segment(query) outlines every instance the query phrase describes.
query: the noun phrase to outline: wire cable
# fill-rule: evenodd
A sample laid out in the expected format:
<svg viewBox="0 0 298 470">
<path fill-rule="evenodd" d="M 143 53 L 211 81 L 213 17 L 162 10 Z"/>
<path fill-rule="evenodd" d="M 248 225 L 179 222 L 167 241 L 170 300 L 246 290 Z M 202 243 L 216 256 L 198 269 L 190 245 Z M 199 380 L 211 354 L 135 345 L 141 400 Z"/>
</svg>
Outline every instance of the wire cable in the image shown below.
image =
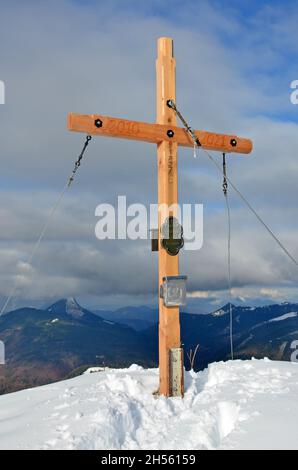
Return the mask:
<svg viewBox="0 0 298 470">
<path fill-rule="evenodd" d="M 59 196 L 56 202 L 50 211 L 49 215 L 38 237 L 28 258 L 25 264 L 31 264 L 32 261 L 39 247 L 41 242 L 45 235 L 56 211 L 62 200 L 68 187 L 68 182 L 64 187 Z M 1 309 L 0 316 L 4 313 L 6 309 L 14 295 L 18 287 L 19 283 L 16 281 L 14 286 L 12 290 Z"/>
<path fill-rule="evenodd" d="M 230 328 L 230 352 L 231 360 L 235 359 L 234 358 L 233 332 L 233 316 L 232 295 L 231 272 L 231 219 L 230 206 L 229 201 L 228 194 L 225 194 L 225 199 L 227 211 L 227 221 L 228 229 L 227 246 L 227 250 L 228 282 L 229 305 Z"/>
<path fill-rule="evenodd" d="M 291 261 L 298 267 L 298 262 L 296 258 L 292 255 L 280 240 L 274 233 L 259 214 L 257 212 L 247 199 L 236 186 L 227 175 L 226 177 L 227 181 L 249 209 L 275 241 Z M 204 149 L 201 149 L 206 153 L 208 157 L 213 163 L 222 174 L 222 169 L 216 160 Z"/>
<path fill-rule="evenodd" d="M 242 193 L 232 181 L 230 177 L 226 176 L 226 179 L 233 189 L 238 195 L 252 213 L 258 220 L 266 230 L 279 246 L 289 259 L 298 267 L 298 261 L 289 251 L 280 240 L 274 233 Z M 174 110 L 182 122 L 187 131 L 191 137 L 193 141 L 197 146 L 209 159 L 217 168 L 221 175 L 223 175 L 223 170 L 220 165 L 207 150 L 202 147 L 199 141 L 191 127 L 187 123 L 180 113 L 177 109 L 175 104 L 172 100 L 168 100 L 167 104 Z"/>
<path fill-rule="evenodd" d="M 34 257 L 42 241 L 57 210 L 62 201 L 67 190 L 71 185 L 74 180 L 74 177 L 77 170 L 81 163 L 82 158 L 92 136 L 87 136 L 82 151 L 79 156 L 75 163 L 75 167 L 63 188 L 57 199 L 55 203 L 51 209 L 47 218 L 38 236 L 36 241 L 26 262 L 26 264 L 31 264 Z M 4 303 L 1 309 L 0 313 L 0 317 L 4 314 L 9 304 L 14 296 L 17 289 L 19 285 L 18 277 L 10 293 Z"/>
<path fill-rule="evenodd" d="M 231 274 L 231 218 L 229 200 L 227 192 L 228 182 L 240 198 L 265 229 L 275 241 L 289 259 L 298 267 L 298 261 L 289 251 L 254 208 L 248 200 L 237 187 L 226 173 L 226 167 L 225 154 L 223 154 L 223 163 L 222 168 L 220 165 L 207 150 L 203 148 L 198 138 L 195 133 L 176 106 L 175 102 L 172 100 L 168 100 L 167 103 L 168 107 L 172 108 L 175 112 L 193 141 L 195 147 L 202 150 L 207 157 L 212 162 L 223 177 L 223 190 L 225 198 L 227 211 L 228 231 L 227 253 L 228 263 L 228 288 L 229 296 L 230 338 L 230 351 L 231 359 L 234 360 L 233 329 L 233 316 L 232 297 Z"/>
<path fill-rule="evenodd" d="M 233 315 L 232 294 L 231 271 L 231 214 L 229 200 L 228 191 L 227 172 L 226 159 L 226 155 L 227 154 L 223 153 L 223 163 L 222 167 L 223 173 L 223 182 L 222 187 L 226 205 L 227 213 L 227 258 L 227 264 L 228 284 L 229 306 L 229 316 L 230 322 L 229 326 L 230 342 L 230 356 L 232 361 L 234 358 L 233 332 Z"/>
</svg>

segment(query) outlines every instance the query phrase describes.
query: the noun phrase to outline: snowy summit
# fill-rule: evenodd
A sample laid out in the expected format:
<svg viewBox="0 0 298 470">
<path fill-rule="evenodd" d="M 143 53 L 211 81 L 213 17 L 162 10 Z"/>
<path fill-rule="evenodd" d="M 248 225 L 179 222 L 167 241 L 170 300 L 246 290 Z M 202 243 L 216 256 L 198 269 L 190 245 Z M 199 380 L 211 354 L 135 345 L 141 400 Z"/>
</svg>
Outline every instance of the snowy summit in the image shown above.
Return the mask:
<svg viewBox="0 0 298 470">
<path fill-rule="evenodd" d="M 211 364 L 204 372 L 186 374 L 186 391 L 184 399 L 156 397 L 152 394 L 158 387 L 158 369 L 146 370 L 134 365 L 127 369 L 111 370 L 88 374 L 66 381 L 10 394 L 0 397 L 0 449 L 147 449 L 297 449 L 298 391 L 298 363 L 274 362 L 266 360 L 238 361 Z"/>
</svg>

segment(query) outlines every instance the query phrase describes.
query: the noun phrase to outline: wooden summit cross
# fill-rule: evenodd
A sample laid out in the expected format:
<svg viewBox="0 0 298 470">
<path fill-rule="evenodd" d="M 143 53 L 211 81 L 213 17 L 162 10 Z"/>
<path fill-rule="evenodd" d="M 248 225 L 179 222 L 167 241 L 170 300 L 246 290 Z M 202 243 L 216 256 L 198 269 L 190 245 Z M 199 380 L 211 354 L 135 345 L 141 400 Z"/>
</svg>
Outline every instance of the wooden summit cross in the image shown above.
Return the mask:
<svg viewBox="0 0 298 470">
<path fill-rule="evenodd" d="M 72 113 L 68 114 L 68 130 L 101 136 L 129 139 L 157 144 L 158 170 L 158 206 L 166 204 L 170 206 L 178 203 L 177 146 L 193 147 L 193 141 L 185 129 L 178 127 L 174 110 L 168 107 L 167 101 L 172 100 L 176 103 L 176 85 L 175 72 L 176 62 L 173 55 L 173 39 L 163 37 L 158 39 L 158 55 L 156 64 L 157 80 L 157 124 L 134 121 L 105 116 L 99 114 L 87 115 Z M 166 307 L 159 293 L 159 360 L 160 382 L 159 393 L 166 396 L 183 396 L 184 390 L 183 365 L 183 352 L 181 348 L 179 311 L 179 307 Z M 204 149 L 230 153 L 249 153 L 252 149 L 252 144 L 250 140 L 231 135 L 218 134 L 200 130 L 195 133 Z M 161 244 L 161 228 L 165 221 L 164 216 L 159 211 L 158 234 L 159 268 L 159 291 L 165 277 L 179 275 L 178 255 L 171 256 Z"/>
</svg>

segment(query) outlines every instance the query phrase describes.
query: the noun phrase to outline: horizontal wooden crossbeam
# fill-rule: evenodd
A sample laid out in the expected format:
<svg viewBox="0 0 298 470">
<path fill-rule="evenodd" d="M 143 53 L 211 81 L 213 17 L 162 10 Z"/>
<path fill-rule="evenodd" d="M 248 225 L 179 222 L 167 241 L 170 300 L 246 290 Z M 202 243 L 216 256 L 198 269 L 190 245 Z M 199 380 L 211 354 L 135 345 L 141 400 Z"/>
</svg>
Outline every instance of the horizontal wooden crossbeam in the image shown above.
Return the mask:
<svg viewBox="0 0 298 470">
<path fill-rule="evenodd" d="M 163 141 L 172 141 L 183 147 L 193 147 L 193 142 L 186 130 L 180 127 L 134 121 L 99 115 L 85 115 L 73 113 L 69 113 L 68 118 L 68 128 L 70 131 L 81 132 L 94 135 L 141 141 L 157 144 Z M 196 130 L 195 133 L 204 149 L 230 153 L 236 153 L 247 154 L 252 151 L 252 144 L 251 140 L 233 135 L 229 135 L 214 133 L 206 131 Z"/>
</svg>

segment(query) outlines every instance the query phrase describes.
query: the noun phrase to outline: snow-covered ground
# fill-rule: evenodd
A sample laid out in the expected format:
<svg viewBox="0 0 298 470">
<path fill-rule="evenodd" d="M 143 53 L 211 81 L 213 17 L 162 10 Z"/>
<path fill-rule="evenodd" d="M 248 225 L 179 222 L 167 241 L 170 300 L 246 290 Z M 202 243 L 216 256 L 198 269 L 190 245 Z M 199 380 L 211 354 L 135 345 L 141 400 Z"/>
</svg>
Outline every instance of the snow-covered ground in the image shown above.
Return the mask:
<svg viewBox="0 0 298 470">
<path fill-rule="evenodd" d="M 66 381 L 0 397 L 0 449 L 192 449 L 298 449 L 298 363 L 292 363 L 251 360 L 212 364 L 203 373 L 186 373 L 186 393 L 184 399 L 176 398 L 167 399 L 152 396 L 158 385 L 158 370 L 145 370 L 136 365 L 124 370 L 111 370 L 88 374 Z"/>
<path fill-rule="evenodd" d="M 281 316 L 274 318 L 270 320 L 269 319 L 269 323 L 271 322 L 275 322 L 282 321 L 286 320 L 290 318 L 297 317 L 298 315 L 298 313 L 296 312 L 292 312 L 285 314 Z"/>
</svg>

